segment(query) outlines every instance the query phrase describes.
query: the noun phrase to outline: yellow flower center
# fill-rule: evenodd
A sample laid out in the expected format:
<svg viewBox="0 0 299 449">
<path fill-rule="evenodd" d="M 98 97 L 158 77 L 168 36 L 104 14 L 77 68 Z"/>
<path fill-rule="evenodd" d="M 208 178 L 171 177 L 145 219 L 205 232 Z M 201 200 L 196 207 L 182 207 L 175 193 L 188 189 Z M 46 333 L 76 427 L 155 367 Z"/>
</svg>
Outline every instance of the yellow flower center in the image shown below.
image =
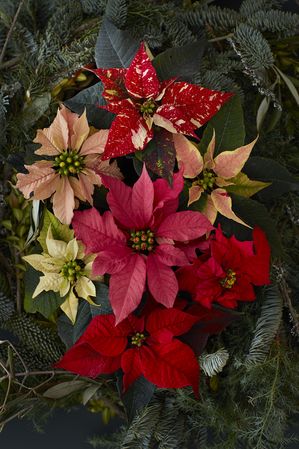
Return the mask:
<svg viewBox="0 0 299 449">
<path fill-rule="evenodd" d="M 130 237 L 129 242 L 131 247 L 136 251 L 152 251 L 155 243 L 154 234 L 150 229 L 146 229 L 148 230 L 144 230 L 134 231 L 130 233 Z"/>
<path fill-rule="evenodd" d="M 233 270 L 229 269 L 228 268 L 226 275 L 226 277 L 220 281 L 221 286 L 227 289 L 231 289 L 235 283 L 236 281 L 236 274 Z"/>
<path fill-rule="evenodd" d="M 157 106 L 154 100 L 153 99 L 149 99 L 144 102 L 144 103 L 140 105 L 140 109 L 141 113 L 149 116 L 153 115 L 157 108 Z"/>
<path fill-rule="evenodd" d="M 61 273 L 65 279 L 66 279 L 72 283 L 76 281 L 79 277 L 83 275 L 84 263 L 80 260 L 74 260 L 68 262 L 64 264 L 61 270 Z"/>
<path fill-rule="evenodd" d="M 214 186 L 216 181 L 216 177 L 213 171 L 208 170 L 204 170 L 201 175 L 201 177 L 192 183 L 192 186 L 200 186 L 202 187 L 204 191 L 208 191 L 212 190 Z"/>
<path fill-rule="evenodd" d="M 146 336 L 142 333 L 137 332 L 134 336 L 131 337 L 131 344 L 136 346 L 141 347 L 146 338 Z"/>
<path fill-rule="evenodd" d="M 57 173 L 58 173 L 62 176 L 70 176 L 75 175 L 79 173 L 83 170 L 85 165 L 84 162 L 84 156 L 80 156 L 77 151 L 73 150 L 67 150 L 62 152 L 59 156 L 55 157 L 54 164 L 53 166 Z"/>
</svg>

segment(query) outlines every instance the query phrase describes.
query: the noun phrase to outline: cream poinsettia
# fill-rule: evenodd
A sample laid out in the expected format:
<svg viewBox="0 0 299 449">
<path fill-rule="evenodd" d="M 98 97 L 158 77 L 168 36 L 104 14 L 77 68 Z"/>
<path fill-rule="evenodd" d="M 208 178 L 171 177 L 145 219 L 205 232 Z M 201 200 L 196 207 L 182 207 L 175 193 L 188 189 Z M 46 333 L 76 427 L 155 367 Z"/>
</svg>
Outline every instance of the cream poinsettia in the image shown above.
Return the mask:
<svg viewBox="0 0 299 449">
<path fill-rule="evenodd" d="M 85 257 L 83 245 L 74 238 L 67 243 L 62 240 L 57 240 L 53 238 L 51 227 L 49 227 L 45 244 L 48 251 L 41 254 L 33 254 L 22 258 L 31 265 L 35 269 L 43 273 L 33 294 L 33 299 L 42 292 L 51 290 L 58 293 L 62 297 L 66 299 L 60 307 L 74 324 L 76 319 L 79 298 L 82 298 L 93 304 L 91 297 L 96 295 L 96 289 L 91 279 L 99 279 L 99 276 L 95 277 L 92 276 L 92 266 L 95 256 L 91 254 Z"/>
<path fill-rule="evenodd" d="M 179 167 L 183 167 L 183 176 L 193 181 L 189 189 L 189 197 L 188 206 L 198 200 L 204 194 L 208 195 L 203 212 L 212 224 L 215 222 L 218 212 L 224 216 L 241 224 L 247 226 L 232 210 L 232 200 L 226 188 L 241 184 L 252 189 L 250 194 L 245 195 L 249 196 L 270 184 L 249 180 L 241 170 L 249 157 L 257 138 L 250 143 L 240 147 L 232 151 L 223 151 L 214 158 L 215 144 L 215 131 L 206 151 L 203 158 L 196 145 L 183 136 L 178 135 L 174 136 Z"/>
<path fill-rule="evenodd" d="M 115 161 L 111 165 L 108 160 L 102 161 L 101 157 L 107 141 L 109 130 L 95 131 L 89 127 L 85 110 L 80 117 L 63 106 L 58 111 L 56 116 L 50 127 L 38 130 L 34 142 L 42 146 L 34 152 L 38 155 L 48 156 L 46 160 L 40 160 L 31 165 L 26 165 L 27 174 L 18 173 L 17 178 L 17 187 L 27 199 L 44 200 L 51 197 L 55 216 L 64 224 L 71 224 L 74 209 L 78 207 L 79 200 L 89 202 L 92 206 L 93 202 L 92 197 L 95 185 L 101 186 L 101 175 L 105 174 L 114 177 L 123 178 Z"/>
</svg>

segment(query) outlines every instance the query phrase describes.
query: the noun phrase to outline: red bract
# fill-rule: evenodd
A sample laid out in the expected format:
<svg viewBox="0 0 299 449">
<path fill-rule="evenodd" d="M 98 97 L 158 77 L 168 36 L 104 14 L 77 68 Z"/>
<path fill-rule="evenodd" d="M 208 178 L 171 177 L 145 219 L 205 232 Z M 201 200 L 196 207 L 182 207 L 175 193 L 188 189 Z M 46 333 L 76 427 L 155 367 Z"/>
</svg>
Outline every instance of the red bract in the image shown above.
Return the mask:
<svg viewBox="0 0 299 449">
<path fill-rule="evenodd" d="M 173 133 L 183 134 L 195 137 L 194 131 L 205 123 L 220 109 L 221 105 L 230 98 L 232 94 L 211 90 L 185 82 L 176 82 L 172 79 L 160 83 L 155 69 L 146 51 L 144 44 L 141 44 L 140 48 L 128 69 L 97 69 L 93 72 L 100 78 L 104 85 L 104 91 L 103 95 L 108 104 L 104 107 L 111 112 L 117 114 L 110 129 L 108 139 L 102 159 L 108 159 L 128 154 L 143 149 L 153 137 L 153 124 L 164 128 Z"/>
<path fill-rule="evenodd" d="M 196 396 L 198 396 L 199 366 L 196 358 L 191 348 L 174 337 L 186 333 L 198 321 L 197 317 L 175 309 L 158 309 L 154 310 L 147 318 L 141 318 L 131 315 L 119 324 L 115 326 L 115 318 L 112 314 L 98 316 L 94 318 L 76 344 L 70 348 L 56 366 L 81 375 L 91 377 L 96 377 L 101 374 L 111 374 L 121 367 L 124 373 L 123 384 L 125 391 L 141 375 L 160 388 L 179 388 L 191 385 Z"/>
<path fill-rule="evenodd" d="M 162 179 L 152 182 L 144 166 L 141 176 L 132 188 L 112 177 L 104 177 L 104 183 L 109 189 L 107 200 L 111 211 L 106 212 L 102 215 L 94 208 L 76 213 L 72 223 L 77 238 L 83 241 L 88 252 L 93 253 L 98 253 L 93 265 L 94 274 L 102 275 L 106 273 L 111 274 L 109 290 L 110 301 L 118 323 L 136 309 L 139 304 L 145 288 L 146 280 L 150 292 L 156 301 L 167 307 L 172 307 L 178 291 L 178 283 L 171 266 L 183 266 L 189 263 L 186 253 L 175 246 L 175 242 L 184 242 L 198 238 L 213 229 L 207 218 L 199 212 L 189 211 L 176 212 L 178 205 L 178 196 L 183 187 L 182 173 L 175 174 L 172 189 L 168 184 L 166 180 Z"/>
<path fill-rule="evenodd" d="M 237 305 L 237 301 L 252 301 L 256 298 L 253 286 L 260 286 L 270 283 L 269 275 L 270 255 L 270 249 L 264 233 L 259 228 L 255 228 L 253 232 L 253 241 L 239 241 L 233 236 L 229 238 L 225 237 L 220 229 L 216 230 L 215 236 L 211 238 L 210 249 L 210 256 L 205 255 L 197 259 L 192 265 L 181 268 L 176 272 L 180 289 L 190 292 L 194 300 L 200 303 L 204 306 L 210 308 L 215 301 L 224 306 L 230 308 L 235 308 Z"/>
</svg>

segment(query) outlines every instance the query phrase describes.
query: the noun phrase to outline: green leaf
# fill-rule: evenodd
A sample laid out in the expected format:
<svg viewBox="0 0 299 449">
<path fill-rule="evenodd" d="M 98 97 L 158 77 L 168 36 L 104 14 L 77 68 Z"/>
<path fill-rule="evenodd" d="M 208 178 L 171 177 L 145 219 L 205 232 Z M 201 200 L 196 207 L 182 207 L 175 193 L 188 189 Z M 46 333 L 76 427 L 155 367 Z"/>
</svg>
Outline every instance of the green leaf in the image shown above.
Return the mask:
<svg viewBox="0 0 299 449">
<path fill-rule="evenodd" d="M 171 183 L 172 182 L 174 166 L 175 166 L 176 154 L 172 134 L 162 128 L 161 130 L 156 130 L 154 138 L 150 141 L 145 150 L 137 152 L 136 157 L 145 163 L 147 168 L 148 169 L 160 177 L 165 178 Z"/>
<path fill-rule="evenodd" d="M 79 304 L 77 315 L 75 323 L 73 327 L 73 343 L 75 343 L 84 332 L 86 328 L 90 322 L 92 317 L 89 303 L 85 300 L 81 300 Z"/>
<path fill-rule="evenodd" d="M 281 77 L 285 83 L 289 90 L 296 102 L 299 107 L 299 95 L 297 90 L 290 78 L 277 67 L 275 65 L 274 68 L 278 73 Z"/>
<path fill-rule="evenodd" d="M 70 394 L 82 389 L 85 385 L 86 387 L 86 382 L 82 380 L 74 380 L 72 381 L 62 382 L 62 383 L 55 385 L 44 392 L 43 396 L 50 399 L 59 399 L 64 397 Z"/>
<path fill-rule="evenodd" d="M 33 293 L 38 283 L 40 278 L 43 274 L 29 266 L 25 274 L 24 279 L 25 290 L 24 301 L 24 308 L 27 313 L 35 313 L 37 312 L 41 314 L 46 318 L 49 319 L 53 314 L 60 306 L 64 302 L 65 298 L 60 296 L 59 294 L 53 291 L 45 291 L 40 293 L 36 298 L 32 298 Z"/>
<path fill-rule="evenodd" d="M 119 29 L 115 26 L 106 17 L 102 22 L 95 49 L 95 60 L 98 68 L 127 68 L 130 64 L 138 50 L 139 46 L 139 40 L 133 38 L 128 31 Z"/>
<path fill-rule="evenodd" d="M 213 129 L 215 129 L 216 139 L 215 152 L 215 156 L 225 150 L 232 150 L 244 145 L 245 135 L 245 130 L 243 112 L 239 96 L 234 96 L 220 108 L 219 112 L 210 120 L 201 140 L 199 146 L 201 153 L 204 154 L 212 137 Z"/>
<path fill-rule="evenodd" d="M 133 384 L 123 396 L 122 399 L 125 406 L 126 411 L 129 423 L 131 422 L 136 414 L 149 403 L 153 395 L 155 390 L 155 386 L 142 376 L 136 380 Z"/>
<path fill-rule="evenodd" d="M 271 183 L 271 185 L 261 192 L 259 194 L 259 198 L 264 201 L 268 201 L 290 191 L 299 191 L 299 181 L 283 166 L 271 159 L 253 156 L 246 163 L 243 170 L 251 179 L 267 181 Z"/>
<path fill-rule="evenodd" d="M 43 222 L 43 226 L 40 233 L 38 240 L 44 251 L 47 252 L 46 242 L 46 238 L 49 227 L 51 225 L 52 232 L 55 239 L 62 240 L 68 242 L 74 238 L 74 232 L 70 229 L 68 225 L 63 224 L 49 211 L 46 208 L 44 212 Z"/>
<path fill-rule="evenodd" d="M 171 48 L 157 55 L 152 62 L 157 72 L 160 81 L 167 80 L 174 77 L 187 81 L 191 81 L 193 76 L 200 70 L 201 62 L 205 47 L 205 43 L 202 39 L 201 41 L 192 43 L 179 47 Z"/>
<path fill-rule="evenodd" d="M 96 297 L 91 299 L 98 305 L 96 306 L 90 304 L 90 308 L 92 317 L 99 315 L 108 314 L 114 313 L 113 312 L 113 311 L 110 304 L 109 297 L 109 289 L 107 285 L 101 282 L 93 282 L 96 288 Z"/>
<path fill-rule="evenodd" d="M 82 397 L 82 401 L 83 405 L 86 405 L 91 398 L 93 397 L 100 387 L 100 385 L 92 385 L 86 389 L 83 393 Z"/>
<path fill-rule="evenodd" d="M 36 97 L 30 102 L 25 104 L 22 114 L 22 122 L 24 129 L 27 129 L 34 125 L 39 119 L 47 110 L 50 104 L 51 100 L 51 94 L 47 92 L 40 96 Z"/>
<path fill-rule="evenodd" d="M 88 88 L 83 90 L 76 95 L 72 98 L 64 102 L 65 105 L 74 112 L 78 114 L 82 114 L 85 108 L 86 110 L 87 117 L 89 124 L 99 129 L 109 128 L 115 115 L 105 110 L 100 108 L 99 106 L 104 106 L 106 103 L 102 96 L 103 86 L 101 82 L 99 82 Z"/>
<path fill-rule="evenodd" d="M 262 125 L 269 109 L 271 102 L 269 97 L 264 97 L 261 102 L 258 109 L 256 119 L 256 123 L 257 131 L 260 132 L 261 130 Z"/>
<path fill-rule="evenodd" d="M 248 197 L 252 196 L 261 190 L 271 185 L 271 183 L 267 183 L 260 181 L 254 180 L 250 180 L 245 173 L 240 172 L 237 176 L 228 180 L 234 183 L 234 185 L 230 185 L 224 188 L 230 193 L 235 193 L 241 196 Z"/>
<path fill-rule="evenodd" d="M 68 350 L 74 344 L 73 331 L 73 325 L 69 318 L 63 313 L 59 316 L 59 317 L 57 321 L 57 331 L 60 338 L 65 345 Z"/>
<path fill-rule="evenodd" d="M 281 255 L 282 251 L 281 239 L 276 229 L 275 223 L 272 219 L 264 205 L 258 202 L 251 199 L 240 196 L 235 194 L 231 194 L 233 202 L 233 209 L 237 216 L 253 227 L 258 226 L 263 229 L 267 236 L 269 243 L 271 246 L 273 256 L 277 257 Z"/>
</svg>

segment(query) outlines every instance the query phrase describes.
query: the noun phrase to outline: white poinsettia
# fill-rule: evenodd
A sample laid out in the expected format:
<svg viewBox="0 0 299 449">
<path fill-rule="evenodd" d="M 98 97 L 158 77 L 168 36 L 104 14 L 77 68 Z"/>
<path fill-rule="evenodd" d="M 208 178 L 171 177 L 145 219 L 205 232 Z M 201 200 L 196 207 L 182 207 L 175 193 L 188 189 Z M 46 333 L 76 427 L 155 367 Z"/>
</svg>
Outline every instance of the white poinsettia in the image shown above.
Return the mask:
<svg viewBox="0 0 299 449">
<path fill-rule="evenodd" d="M 85 256 L 83 245 L 74 238 L 67 243 L 62 240 L 57 240 L 53 238 L 51 227 L 49 227 L 46 240 L 46 245 L 47 251 L 40 254 L 34 254 L 23 257 L 33 268 L 43 273 L 33 294 L 33 299 L 43 291 L 51 291 L 58 292 L 61 297 L 65 297 L 65 300 L 60 307 L 74 324 L 76 319 L 79 298 L 82 298 L 93 304 L 91 297 L 96 295 L 96 288 L 92 281 L 100 277 L 92 277 L 92 264 L 95 257 L 94 255 Z"/>
</svg>

